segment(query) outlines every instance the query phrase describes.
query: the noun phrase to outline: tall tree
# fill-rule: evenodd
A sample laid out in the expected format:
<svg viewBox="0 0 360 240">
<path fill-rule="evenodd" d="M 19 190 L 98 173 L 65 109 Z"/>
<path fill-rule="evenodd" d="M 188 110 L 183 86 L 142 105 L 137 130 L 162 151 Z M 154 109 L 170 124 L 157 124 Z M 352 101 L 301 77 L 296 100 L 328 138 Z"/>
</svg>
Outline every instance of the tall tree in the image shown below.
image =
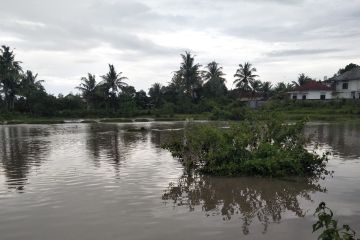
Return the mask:
<svg viewBox="0 0 360 240">
<path fill-rule="evenodd" d="M 262 83 L 261 91 L 266 99 L 270 97 L 273 91 L 271 82 L 267 81 Z"/>
<path fill-rule="evenodd" d="M 223 97 L 227 90 L 225 83 L 226 81 L 224 77 L 225 75 L 222 68 L 217 62 L 214 61 L 210 63 L 205 67 L 207 69 L 204 71 L 204 75 L 203 77 L 206 82 L 204 85 L 204 94 L 206 97 L 215 98 Z"/>
<path fill-rule="evenodd" d="M 201 83 L 200 69 L 201 65 L 199 64 L 195 64 L 194 57 L 191 53 L 186 51 L 185 54 L 181 54 L 182 59 L 183 61 L 180 66 L 180 70 L 178 72 L 179 77 L 180 76 L 184 83 L 186 93 L 190 96 L 193 101 L 196 101 L 199 97 L 199 89 L 201 88 L 202 82 Z"/>
<path fill-rule="evenodd" d="M 25 98 L 26 102 L 26 107 L 28 111 L 32 112 L 31 105 L 32 100 L 36 97 L 36 92 L 41 91 L 45 92 L 45 90 L 42 84 L 45 80 L 37 80 L 38 73 L 34 75 L 32 71 L 28 70 L 27 70 L 25 74 L 22 76 L 20 84 L 20 89 L 19 91 L 21 95 Z"/>
<path fill-rule="evenodd" d="M 253 91 L 254 92 L 258 92 L 259 94 L 262 90 L 263 84 L 260 80 L 256 80 L 252 81 L 250 85 Z"/>
<path fill-rule="evenodd" d="M 255 80 L 255 78 L 259 75 L 253 74 L 257 71 L 255 67 L 253 67 L 251 63 L 247 62 L 245 62 L 243 66 L 243 64 L 239 64 L 239 67 L 234 75 L 235 79 L 236 78 L 234 82 L 236 85 L 236 87 L 244 91 L 251 91 L 252 89 L 251 85 Z"/>
<path fill-rule="evenodd" d="M 291 82 L 295 85 L 293 86 L 302 86 L 307 83 L 311 81 L 313 81 L 311 77 L 308 76 L 303 73 L 299 74 L 297 82 L 295 81 Z"/>
<path fill-rule="evenodd" d="M 38 74 L 35 74 L 35 76 L 31 70 L 27 70 L 25 74 L 23 76 L 21 80 L 21 83 L 23 87 L 38 90 L 44 90 L 44 88 L 42 84 L 45 81 L 43 80 L 37 80 Z"/>
<path fill-rule="evenodd" d="M 149 101 L 148 97 L 145 91 L 143 90 L 139 90 L 141 91 L 136 92 L 135 97 L 135 102 L 138 107 L 142 109 L 146 109 L 148 107 Z"/>
<path fill-rule="evenodd" d="M 21 61 L 15 61 L 15 56 L 8 46 L 2 46 L 0 49 L 0 76 L 1 90 L 4 94 L 6 109 L 9 110 L 14 110 L 14 103 L 16 94 L 19 89 L 20 80 L 22 69 L 20 65 Z"/>
<path fill-rule="evenodd" d="M 134 87 L 132 86 L 123 86 L 120 93 L 119 94 L 118 98 L 120 103 L 121 103 L 120 108 L 121 113 L 127 115 L 125 116 L 130 116 L 131 114 L 135 112 L 136 106 L 135 98 L 136 94 L 136 91 Z"/>
<path fill-rule="evenodd" d="M 116 104 L 116 99 L 118 91 L 124 89 L 122 88 L 128 85 L 123 81 L 128 78 L 126 77 L 121 76 L 122 72 L 117 73 L 113 65 L 109 64 L 109 72 L 105 75 L 102 76 L 103 81 L 100 83 L 103 84 L 105 88 L 105 92 L 106 96 L 110 101 L 113 107 L 113 110 L 115 110 Z"/>
<path fill-rule="evenodd" d="M 82 95 L 82 96 L 86 101 L 88 110 L 94 106 L 95 102 L 94 103 L 96 96 L 97 88 L 96 77 L 90 73 L 88 73 L 88 77 L 82 77 L 81 80 L 82 82 L 76 88 L 81 91 Z"/>
<path fill-rule="evenodd" d="M 161 105 L 162 101 L 162 94 L 163 96 L 161 89 L 161 84 L 159 83 L 154 83 L 150 89 L 149 90 L 150 101 L 155 107 L 159 107 Z"/>
</svg>

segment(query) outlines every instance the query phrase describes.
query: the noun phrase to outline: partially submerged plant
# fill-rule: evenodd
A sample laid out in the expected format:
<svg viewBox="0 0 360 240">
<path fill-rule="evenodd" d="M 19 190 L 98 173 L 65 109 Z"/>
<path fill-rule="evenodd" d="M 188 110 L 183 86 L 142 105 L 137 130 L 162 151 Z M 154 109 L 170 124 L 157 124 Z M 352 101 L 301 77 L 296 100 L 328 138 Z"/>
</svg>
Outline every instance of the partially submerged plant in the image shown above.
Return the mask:
<svg viewBox="0 0 360 240">
<path fill-rule="evenodd" d="M 303 176 L 318 176 L 327 172 L 325 168 L 327 160 L 327 153 L 320 156 L 313 152 L 309 152 L 305 147 L 308 141 L 304 136 L 303 132 L 305 121 L 301 121 L 293 124 L 288 124 L 280 118 L 275 116 L 269 116 L 260 120 L 256 119 L 230 124 L 229 127 L 221 128 L 213 124 L 190 124 L 185 128 L 183 136 L 179 134 L 166 144 L 163 147 L 169 150 L 175 157 L 179 157 L 185 166 L 202 172 L 217 175 L 250 175 L 273 176 L 286 176 L 290 175 Z"/>
<path fill-rule="evenodd" d="M 314 225 L 313 223 L 313 232 L 315 232 L 319 230 L 323 230 L 323 231 L 318 238 L 320 240 L 358 240 L 360 239 L 356 237 L 356 235 L 355 231 L 351 229 L 349 225 L 342 225 L 342 227 L 338 227 L 338 221 L 334 219 L 333 218 L 333 213 L 331 209 L 327 207 L 325 203 L 321 202 L 317 208 L 315 214 L 317 216 L 318 220 Z"/>
</svg>

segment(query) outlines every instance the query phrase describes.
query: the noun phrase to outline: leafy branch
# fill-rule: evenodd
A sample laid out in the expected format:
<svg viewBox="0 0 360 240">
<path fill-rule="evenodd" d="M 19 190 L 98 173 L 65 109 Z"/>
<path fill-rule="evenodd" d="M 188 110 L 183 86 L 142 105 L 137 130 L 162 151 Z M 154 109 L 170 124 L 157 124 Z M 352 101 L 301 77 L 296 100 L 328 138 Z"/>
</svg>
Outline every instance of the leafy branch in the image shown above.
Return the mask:
<svg viewBox="0 0 360 240">
<path fill-rule="evenodd" d="M 327 207 L 325 203 L 321 202 L 317 208 L 315 214 L 318 218 L 318 221 L 314 224 L 313 225 L 313 232 L 315 232 L 322 229 L 323 231 L 318 238 L 320 240 L 360 240 L 360 239 L 356 237 L 356 233 L 355 231 L 351 229 L 349 225 L 343 225 L 342 227 L 338 227 L 338 221 L 334 219 L 333 218 L 334 215 L 331 209 Z"/>
</svg>

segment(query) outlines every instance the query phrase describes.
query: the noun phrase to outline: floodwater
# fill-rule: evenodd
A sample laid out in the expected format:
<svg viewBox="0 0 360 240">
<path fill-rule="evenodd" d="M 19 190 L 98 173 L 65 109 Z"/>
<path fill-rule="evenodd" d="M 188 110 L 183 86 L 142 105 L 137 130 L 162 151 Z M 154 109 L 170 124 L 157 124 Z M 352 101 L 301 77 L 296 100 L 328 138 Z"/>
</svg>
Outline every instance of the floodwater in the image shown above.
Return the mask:
<svg viewBox="0 0 360 240">
<path fill-rule="evenodd" d="M 342 123 L 338 124 L 312 123 L 307 126 L 306 133 L 319 143 L 318 152 L 332 151 L 332 155 L 327 168 L 334 171 L 333 176 L 320 180 L 315 180 L 300 178 L 276 179 L 243 177 L 232 178 L 201 176 L 189 176 L 185 174 L 181 165 L 169 152 L 160 148 L 167 137 L 185 124 L 181 122 L 167 123 L 148 123 L 36 125 L 28 125 L 0 126 L 0 240 L 19 239 L 60 239 L 95 239 L 122 239 L 208 239 L 316 239 L 317 235 L 312 233 L 313 215 L 316 206 L 323 200 L 332 208 L 340 222 L 349 224 L 360 233 L 360 123 Z M 147 131 L 128 131 L 142 127 Z"/>
</svg>

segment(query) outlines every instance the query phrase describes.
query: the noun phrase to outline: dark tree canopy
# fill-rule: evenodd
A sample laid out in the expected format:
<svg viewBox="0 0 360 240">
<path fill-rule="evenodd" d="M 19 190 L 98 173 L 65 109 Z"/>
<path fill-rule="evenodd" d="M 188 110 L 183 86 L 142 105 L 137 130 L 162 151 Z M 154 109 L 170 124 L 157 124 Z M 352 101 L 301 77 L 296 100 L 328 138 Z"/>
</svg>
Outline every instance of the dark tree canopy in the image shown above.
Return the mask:
<svg viewBox="0 0 360 240">
<path fill-rule="evenodd" d="M 299 75 L 297 80 L 291 83 L 283 82 L 273 83 L 261 80 L 257 74 L 257 70 L 249 61 L 239 65 L 234 75 L 235 89 L 228 90 L 226 84 L 226 75 L 221 65 L 215 60 L 202 66 L 195 59 L 195 55 L 188 51 L 180 55 L 179 68 L 174 71 L 168 83 L 153 83 L 147 93 L 143 90 L 138 90 L 124 82 L 128 79 L 113 64 L 109 64 L 107 69 L 103 75 L 96 76 L 90 73 L 81 78 L 76 88 L 76 93 L 54 96 L 46 92 L 44 81 L 34 72 L 30 70 L 24 71 L 11 48 L 3 45 L 0 49 L 0 122 L 4 119 L 3 115 L 15 116 L 28 115 L 33 116 L 82 118 L 87 117 L 118 117 L 116 118 L 139 116 L 172 116 L 176 114 L 203 114 L 215 119 L 229 119 L 238 120 L 243 118 L 242 101 L 247 98 L 282 100 L 289 99 L 289 92 L 313 79 L 303 73 Z M 359 66 L 351 63 L 339 70 L 338 75 Z"/>
<path fill-rule="evenodd" d="M 340 75 L 357 67 L 359 67 L 359 65 L 352 63 L 351 63 L 347 65 L 343 68 L 340 68 L 338 71 L 337 75 Z"/>
<path fill-rule="evenodd" d="M 219 66 L 218 62 L 213 61 L 206 66 L 206 69 L 203 74 L 204 81 L 206 81 L 203 88 L 203 93 L 205 97 L 212 98 L 217 98 L 224 97 L 227 91 L 227 88 L 225 84 L 226 80 L 224 77 L 225 73 L 223 72 L 223 68 Z"/>
</svg>

